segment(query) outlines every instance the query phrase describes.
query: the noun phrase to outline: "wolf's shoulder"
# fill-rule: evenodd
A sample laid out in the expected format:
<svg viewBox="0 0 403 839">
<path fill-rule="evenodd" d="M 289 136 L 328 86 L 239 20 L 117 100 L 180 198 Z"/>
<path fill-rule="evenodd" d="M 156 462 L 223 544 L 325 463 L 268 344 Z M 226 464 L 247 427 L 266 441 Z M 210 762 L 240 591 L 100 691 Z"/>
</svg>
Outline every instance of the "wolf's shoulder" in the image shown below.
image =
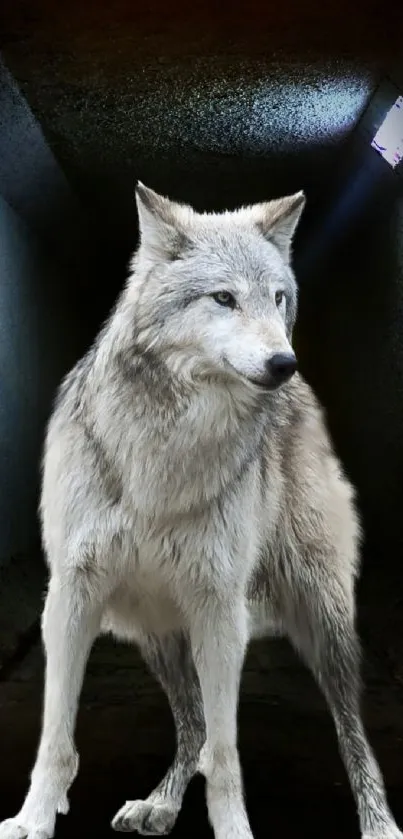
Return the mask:
<svg viewBox="0 0 403 839">
<path fill-rule="evenodd" d="M 63 378 L 57 389 L 53 403 L 53 407 L 50 419 L 50 425 L 56 421 L 64 420 L 65 422 L 72 421 L 79 421 L 80 417 L 84 410 L 86 391 L 87 393 L 89 375 L 92 369 L 94 353 L 94 349 L 92 346 L 76 363 Z"/>
</svg>

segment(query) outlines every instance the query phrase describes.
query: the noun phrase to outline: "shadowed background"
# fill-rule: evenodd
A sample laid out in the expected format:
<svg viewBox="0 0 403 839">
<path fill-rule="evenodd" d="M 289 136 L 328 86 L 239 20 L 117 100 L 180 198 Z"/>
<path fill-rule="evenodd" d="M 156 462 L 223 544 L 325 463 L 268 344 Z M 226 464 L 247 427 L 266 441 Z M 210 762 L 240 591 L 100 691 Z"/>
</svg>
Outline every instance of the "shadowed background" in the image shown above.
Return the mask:
<svg viewBox="0 0 403 839">
<path fill-rule="evenodd" d="M 386 78 L 403 91 L 402 11 L 378 4 L 287 0 L 284 4 L 186 2 L 141 4 L 120 0 L 102 4 L 72 0 L 64 6 L 46 0 L 16 1 L 0 11 L 0 600 L 0 736 L 5 756 L 0 773 L 0 818 L 9 815 L 20 805 L 39 732 L 42 664 L 35 628 L 45 582 L 36 517 L 41 440 L 58 380 L 90 342 L 121 287 L 138 232 L 133 188 L 138 177 L 153 188 L 203 209 L 222 209 L 304 188 L 309 204 L 296 240 L 295 263 L 300 284 L 300 314 L 295 340 L 301 368 L 325 405 L 335 445 L 357 489 L 365 527 L 364 570 L 359 592 L 360 622 L 365 648 L 366 718 L 401 820 L 403 737 L 403 528 L 403 180 L 376 155 L 364 130 L 368 105 Z M 257 838 L 271 830 L 321 834 L 357 836 L 354 812 L 337 752 L 331 723 L 312 681 L 284 645 L 263 643 L 252 649 L 246 668 L 240 718 L 241 743 L 249 808 Z M 60 821 L 60 835 L 108 835 L 108 820 L 124 799 L 146 794 L 167 764 L 172 746 L 172 730 L 167 706 L 133 651 L 101 642 L 91 658 L 79 722 L 82 769 L 72 795 L 72 815 Z M 193 785 L 176 836 L 207 834 L 201 783 Z"/>
</svg>

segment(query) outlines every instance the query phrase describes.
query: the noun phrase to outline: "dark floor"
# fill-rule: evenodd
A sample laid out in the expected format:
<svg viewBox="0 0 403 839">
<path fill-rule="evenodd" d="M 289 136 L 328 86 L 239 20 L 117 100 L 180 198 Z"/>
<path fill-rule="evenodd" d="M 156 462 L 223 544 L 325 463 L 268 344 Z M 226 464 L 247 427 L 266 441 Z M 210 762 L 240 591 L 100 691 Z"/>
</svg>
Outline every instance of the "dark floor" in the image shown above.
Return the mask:
<svg viewBox="0 0 403 839">
<path fill-rule="evenodd" d="M 338 753 L 331 720 L 309 675 L 303 670 L 285 644 L 264 642 L 251 648 L 245 671 L 240 714 L 240 743 L 249 813 L 256 839 L 270 835 L 324 837 L 359 837 L 355 812 Z M 100 837 L 113 835 L 108 823 L 126 799 L 146 796 L 165 770 L 173 750 L 173 732 L 167 703 L 132 649 L 104 640 L 98 642 L 91 656 L 80 709 L 77 738 L 81 757 L 80 773 L 72 791 L 70 815 L 58 818 L 57 837 Z M 384 771 L 394 812 L 403 824 L 403 675 L 402 662 L 403 614 L 400 595 L 390 578 L 385 589 L 374 579 L 363 592 L 362 627 L 366 656 L 366 680 L 365 717 L 372 741 Z M 22 802 L 39 732 L 43 661 L 39 643 L 34 644 L 0 684 L 0 819 L 14 814 Z M 191 786 L 174 837 L 209 837 L 202 782 L 199 778 Z"/>
</svg>

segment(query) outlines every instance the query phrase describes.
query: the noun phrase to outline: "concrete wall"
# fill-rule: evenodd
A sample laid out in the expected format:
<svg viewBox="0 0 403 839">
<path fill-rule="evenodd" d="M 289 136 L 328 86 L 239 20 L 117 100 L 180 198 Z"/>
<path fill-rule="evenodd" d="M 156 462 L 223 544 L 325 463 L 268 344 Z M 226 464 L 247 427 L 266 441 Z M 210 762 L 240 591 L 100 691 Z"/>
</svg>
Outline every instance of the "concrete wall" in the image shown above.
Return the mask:
<svg viewBox="0 0 403 839">
<path fill-rule="evenodd" d="M 347 470 L 358 488 L 368 545 L 376 561 L 391 574 L 394 567 L 401 580 L 401 552 L 403 548 L 403 530 L 401 523 L 403 504 L 403 179 L 393 172 L 384 161 L 363 144 L 359 135 L 346 154 L 345 162 L 317 215 L 311 238 L 305 241 L 300 253 L 301 302 L 298 334 L 302 367 L 326 406 L 334 440 Z"/>
<path fill-rule="evenodd" d="M 69 286 L 61 266 L 54 263 L 41 244 L 0 195 L 0 542 L 0 667 L 17 648 L 20 641 L 35 622 L 41 605 L 45 568 L 40 551 L 37 510 L 41 451 L 45 427 L 55 389 L 60 378 L 74 361 L 84 345 L 82 326 L 63 289 Z"/>
<path fill-rule="evenodd" d="M 4 200 L 0 197 L 0 479 L 0 564 L 16 554 L 32 551 L 37 538 L 36 510 L 40 452 L 44 429 L 55 388 L 60 377 L 75 358 L 80 339 L 73 311 L 69 311 L 60 289 L 62 285 L 62 270 L 50 260 L 39 242 Z"/>
<path fill-rule="evenodd" d="M 40 608 L 45 568 L 41 558 L 37 510 L 42 442 L 54 392 L 61 377 L 86 347 L 85 335 L 91 328 L 85 305 L 85 280 L 97 266 L 91 264 L 91 239 L 85 217 L 37 122 L 7 69 L 0 60 L 0 446 L 0 666 L 17 647 L 20 640 L 35 622 Z"/>
<path fill-rule="evenodd" d="M 85 345 L 85 332 L 92 332 L 86 305 L 86 279 L 98 270 L 88 218 L 48 144 L 41 127 L 0 55 L 0 437 L 0 565 L 4 567 L 9 559 L 33 554 L 38 534 L 36 513 L 40 454 L 44 429 L 54 391 L 61 376 L 80 354 Z"/>
</svg>

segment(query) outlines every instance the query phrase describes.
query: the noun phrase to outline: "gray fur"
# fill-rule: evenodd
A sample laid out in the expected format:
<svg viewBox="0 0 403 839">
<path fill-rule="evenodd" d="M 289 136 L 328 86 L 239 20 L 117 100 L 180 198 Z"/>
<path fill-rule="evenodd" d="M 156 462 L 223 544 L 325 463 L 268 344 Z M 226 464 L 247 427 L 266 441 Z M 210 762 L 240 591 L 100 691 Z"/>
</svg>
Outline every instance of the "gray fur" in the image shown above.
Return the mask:
<svg viewBox="0 0 403 839">
<path fill-rule="evenodd" d="M 252 839 L 244 804 L 237 744 L 237 708 L 240 677 L 247 643 L 254 636 L 285 634 L 313 671 L 331 709 L 365 839 L 403 839 L 388 809 L 382 778 L 363 729 L 359 706 L 359 646 L 355 629 L 355 581 L 358 571 L 359 527 L 352 488 L 343 475 L 331 445 L 319 404 L 299 373 L 281 383 L 274 377 L 273 358 L 281 352 L 292 359 L 291 339 L 297 306 L 296 284 L 290 264 L 292 237 L 305 201 L 301 194 L 219 215 L 200 215 L 139 185 L 137 196 L 142 240 L 126 286 L 115 309 L 87 356 L 75 367 L 61 387 L 46 437 L 41 508 L 44 543 L 51 573 L 43 620 L 43 636 L 47 659 L 42 736 L 28 794 L 19 815 L 0 824 L 0 839 L 49 839 L 54 833 L 56 811 L 68 811 L 67 793 L 79 765 L 73 742 L 76 711 L 86 663 L 94 639 L 102 631 L 136 642 L 169 697 L 177 732 L 177 751 L 171 769 L 147 801 L 126 802 L 113 821 L 114 829 L 152 835 L 167 833 L 174 825 L 187 784 L 198 768 L 205 774 L 209 817 L 217 839 Z M 230 307 L 213 297 L 218 292 L 231 292 Z"/>
</svg>

